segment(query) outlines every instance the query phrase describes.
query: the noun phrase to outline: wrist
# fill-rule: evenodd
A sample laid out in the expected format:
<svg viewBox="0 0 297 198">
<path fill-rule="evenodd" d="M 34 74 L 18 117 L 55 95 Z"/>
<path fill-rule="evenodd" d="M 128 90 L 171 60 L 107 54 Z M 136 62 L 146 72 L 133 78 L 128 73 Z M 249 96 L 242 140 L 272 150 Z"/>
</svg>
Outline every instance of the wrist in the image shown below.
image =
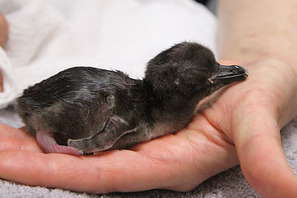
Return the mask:
<svg viewBox="0 0 297 198">
<path fill-rule="evenodd" d="M 283 56 L 281 55 L 272 55 L 268 53 L 264 54 L 265 53 L 260 54 L 260 53 L 256 55 L 245 56 L 241 55 L 236 56 L 236 55 L 232 57 L 224 56 L 219 59 L 219 62 L 226 65 L 235 64 L 241 65 L 247 67 L 252 63 L 257 62 L 266 62 L 271 64 L 269 65 L 276 65 L 279 67 L 284 67 L 284 69 L 291 70 L 297 78 L 297 61 L 292 58 Z M 262 65 L 258 64 L 256 64 L 260 67 Z"/>
</svg>

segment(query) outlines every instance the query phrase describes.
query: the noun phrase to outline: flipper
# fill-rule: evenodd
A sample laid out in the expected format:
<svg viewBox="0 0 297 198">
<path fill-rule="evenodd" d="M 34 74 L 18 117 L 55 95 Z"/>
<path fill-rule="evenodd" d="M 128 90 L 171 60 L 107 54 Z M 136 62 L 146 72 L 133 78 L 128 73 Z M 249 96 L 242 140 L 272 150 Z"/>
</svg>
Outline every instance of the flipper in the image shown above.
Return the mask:
<svg viewBox="0 0 297 198">
<path fill-rule="evenodd" d="M 119 138 L 128 133 L 131 133 L 136 131 L 137 130 L 133 128 L 131 129 L 130 125 L 123 119 L 118 116 L 112 116 L 108 118 L 108 119 L 103 130 L 99 132 L 93 136 L 86 138 L 79 139 L 73 140 L 75 139 L 69 139 L 67 143 L 68 145 L 69 146 L 75 148 L 84 152 L 85 153 L 91 153 L 100 151 L 107 150 L 112 147 Z"/>
</svg>

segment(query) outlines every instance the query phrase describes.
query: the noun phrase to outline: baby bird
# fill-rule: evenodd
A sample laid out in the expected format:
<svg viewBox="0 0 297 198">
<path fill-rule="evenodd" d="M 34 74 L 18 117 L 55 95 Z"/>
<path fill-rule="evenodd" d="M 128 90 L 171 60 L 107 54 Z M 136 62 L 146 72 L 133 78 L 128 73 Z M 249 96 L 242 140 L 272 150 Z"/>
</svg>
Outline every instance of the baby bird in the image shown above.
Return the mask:
<svg viewBox="0 0 297 198">
<path fill-rule="evenodd" d="M 52 152 L 79 155 L 108 150 L 129 148 L 133 145 L 175 132 L 183 128 L 190 122 L 199 101 L 219 89 L 234 82 L 243 81 L 248 77 L 245 69 L 237 65 L 225 66 L 219 64 L 210 50 L 197 43 L 184 42 L 175 45 L 159 54 L 148 62 L 145 74 L 144 80 L 133 79 L 119 71 L 112 71 L 89 67 L 74 67 L 63 71 L 25 90 L 22 96 L 17 99 L 17 110 L 29 132 L 33 133 L 42 149 L 48 153 Z"/>
</svg>

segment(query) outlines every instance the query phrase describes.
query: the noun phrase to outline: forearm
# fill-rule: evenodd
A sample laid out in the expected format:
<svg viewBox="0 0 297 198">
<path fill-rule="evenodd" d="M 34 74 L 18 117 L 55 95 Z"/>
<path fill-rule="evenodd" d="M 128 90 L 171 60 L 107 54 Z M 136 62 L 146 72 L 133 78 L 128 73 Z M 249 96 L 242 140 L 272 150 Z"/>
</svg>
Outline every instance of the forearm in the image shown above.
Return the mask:
<svg viewBox="0 0 297 198">
<path fill-rule="evenodd" d="M 7 22 L 1 13 L 0 14 L 0 47 L 4 47 L 5 44 L 8 36 L 8 24 Z M 0 71 L 0 92 L 3 92 L 3 80 L 1 72 L 1 69 Z"/>
<path fill-rule="evenodd" d="M 7 39 L 8 33 L 8 24 L 7 22 L 1 13 L 0 14 L 0 46 L 3 47 L 4 47 L 5 43 Z"/>
<path fill-rule="evenodd" d="M 297 73 L 297 59 L 296 55 L 297 51 L 297 11 L 296 13 L 297 4 L 297 0 L 285 0 L 281 1 L 261 0 L 257 1 L 245 0 L 232 0 L 224 1 L 220 0 L 218 8 L 219 22 L 219 53 L 221 59 L 240 61 L 249 61 L 260 58 L 271 57 L 278 58 L 286 62 L 292 66 Z"/>
</svg>

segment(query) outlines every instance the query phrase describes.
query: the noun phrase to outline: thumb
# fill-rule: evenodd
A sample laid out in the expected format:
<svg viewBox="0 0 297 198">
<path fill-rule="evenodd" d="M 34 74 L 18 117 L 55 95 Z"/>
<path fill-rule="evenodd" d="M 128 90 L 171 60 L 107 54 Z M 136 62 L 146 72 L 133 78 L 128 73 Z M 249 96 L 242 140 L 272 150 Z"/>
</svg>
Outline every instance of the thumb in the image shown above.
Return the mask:
<svg viewBox="0 0 297 198">
<path fill-rule="evenodd" d="M 280 133 L 276 118 L 274 117 L 274 113 L 263 106 L 258 105 L 253 107 L 249 106 L 245 106 L 241 111 L 236 111 L 238 115 L 234 115 L 235 119 L 233 124 L 232 131 L 233 139 L 236 146 L 241 167 L 244 175 L 252 187 L 261 195 L 265 197 L 295 197 L 297 194 L 297 178 L 296 176 L 288 164 L 281 146 Z"/>
</svg>

